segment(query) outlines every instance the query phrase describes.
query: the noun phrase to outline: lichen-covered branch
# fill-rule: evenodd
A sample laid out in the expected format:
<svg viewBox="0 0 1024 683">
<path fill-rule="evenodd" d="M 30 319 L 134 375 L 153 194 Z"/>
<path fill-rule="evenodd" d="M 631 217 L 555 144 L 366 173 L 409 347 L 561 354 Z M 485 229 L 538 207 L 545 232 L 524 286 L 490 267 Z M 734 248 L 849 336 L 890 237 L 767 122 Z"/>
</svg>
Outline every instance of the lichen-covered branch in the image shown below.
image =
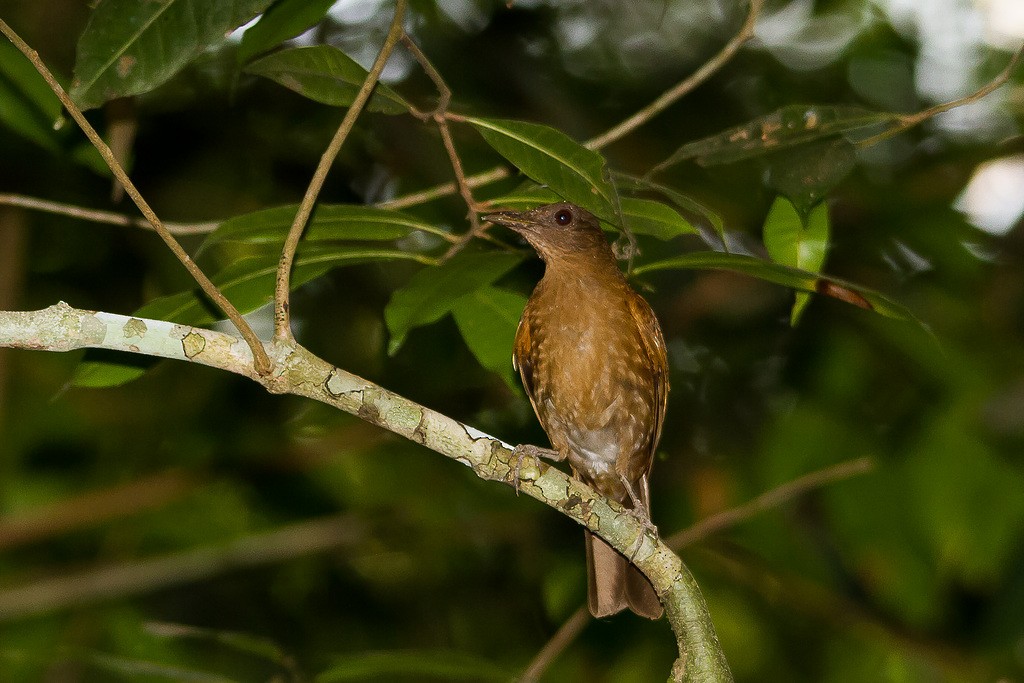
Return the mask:
<svg viewBox="0 0 1024 683">
<path fill-rule="evenodd" d="M 62 302 L 37 312 L 0 311 L 0 347 L 53 351 L 98 348 L 194 362 L 246 376 L 275 393 L 299 395 L 329 404 L 467 465 L 481 478 L 515 484 L 512 446 L 471 427 L 334 366 L 289 339 L 264 344 L 273 367 L 266 375 L 254 371 L 251 350 L 242 339 L 228 334 L 168 322 L 74 308 Z M 676 636 L 680 654 L 671 674 L 675 681 L 732 681 L 732 677 L 718 641 L 707 607 L 692 575 L 677 556 L 624 509 L 563 472 L 540 461 L 528 461 L 519 468 L 518 490 L 556 509 L 603 537 L 615 548 L 632 556 L 635 563 L 652 581 L 666 608 L 666 614 Z"/>
<path fill-rule="evenodd" d="M 231 302 L 224 296 L 165 226 L 135 186 L 111 150 L 53 75 L 35 51 L 0 18 L 0 30 L 29 61 L 43 78 L 66 110 L 98 152 L 116 179 L 163 241 L 190 274 L 204 292 L 233 323 L 250 347 L 256 369 L 262 372 L 268 370 L 269 362 L 264 353 L 260 341 L 251 327 Z"/>
</svg>

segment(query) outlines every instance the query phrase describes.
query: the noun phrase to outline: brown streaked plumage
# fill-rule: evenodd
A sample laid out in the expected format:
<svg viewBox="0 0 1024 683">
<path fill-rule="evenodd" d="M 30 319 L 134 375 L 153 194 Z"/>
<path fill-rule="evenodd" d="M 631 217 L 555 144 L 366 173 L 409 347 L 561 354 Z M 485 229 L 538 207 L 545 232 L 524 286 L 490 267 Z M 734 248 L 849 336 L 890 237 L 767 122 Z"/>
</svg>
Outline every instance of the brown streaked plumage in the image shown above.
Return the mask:
<svg viewBox="0 0 1024 683">
<path fill-rule="evenodd" d="M 667 406 L 668 368 L 663 334 L 651 308 L 626 282 L 595 216 L 570 203 L 557 203 L 524 212 L 501 212 L 486 216 L 487 220 L 509 227 L 525 237 L 545 262 L 545 273 L 528 300 L 515 338 L 513 358 L 535 411 L 559 459 L 567 459 L 576 475 L 601 493 L 631 509 L 646 522 L 650 512 L 648 481 Z M 586 537 L 590 611 L 599 618 L 628 608 L 651 619 L 660 617 L 663 610 L 650 582 L 625 557 L 588 531 Z"/>
</svg>

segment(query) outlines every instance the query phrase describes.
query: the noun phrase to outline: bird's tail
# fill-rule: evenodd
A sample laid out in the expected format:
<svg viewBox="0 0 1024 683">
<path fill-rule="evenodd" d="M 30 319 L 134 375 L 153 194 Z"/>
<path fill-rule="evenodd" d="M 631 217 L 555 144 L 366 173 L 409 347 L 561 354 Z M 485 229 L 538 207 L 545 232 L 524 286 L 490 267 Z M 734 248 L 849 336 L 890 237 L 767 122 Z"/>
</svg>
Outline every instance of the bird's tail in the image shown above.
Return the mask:
<svg viewBox="0 0 1024 683">
<path fill-rule="evenodd" d="M 585 536 L 588 577 L 588 601 L 590 612 L 597 618 L 613 615 L 627 607 L 640 616 L 651 619 L 659 619 L 663 613 L 663 609 L 651 583 L 628 559 L 590 531 L 586 531 Z"/>
</svg>

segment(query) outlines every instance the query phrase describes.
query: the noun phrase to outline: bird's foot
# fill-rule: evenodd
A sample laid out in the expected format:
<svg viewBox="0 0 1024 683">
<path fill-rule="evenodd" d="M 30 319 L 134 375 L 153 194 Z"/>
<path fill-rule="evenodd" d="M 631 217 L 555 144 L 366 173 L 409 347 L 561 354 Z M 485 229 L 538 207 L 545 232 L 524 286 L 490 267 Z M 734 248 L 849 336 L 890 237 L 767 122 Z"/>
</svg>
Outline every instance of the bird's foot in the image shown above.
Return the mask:
<svg viewBox="0 0 1024 683">
<path fill-rule="evenodd" d="M 629 556 L 631 562 L 642 547 L 643 536 L 648 536 L 655 542 L 659 542 L 660 538 L 658 529 L 651 520 L 649 510 L 647 505 L 637 494 L 632 484 L 626 477 L 622 476 L 621 480 L 629 496 L 632 508 L 626 511 L 643 527 L 643 534 L 637 537 L 633 548 Z"/>
<path fill-rule="evenodd" d="M 540 475 L 540 470 L 535 463 L 524 465 L 524 461 L 528 458 L 538 462 L 542 458 L 554 461 L 561 461 L 566 457 L 555 450 L 543 448 L 537 446 L 525 444 L 516 446 L 513 450 L 512 455 L 514 462 L 511 472 L 513 486 L 518 496 L 522 480 L 535 481 Z"/>
<path fill-rule="evenodd" d="M 638 535 L 628 556 L 630 563 L 634 561 L 643 544 L 644 537 L 646 536 L 656 543 L 660 540 L 659 530 L 655 524 L 651 521 L 650 516 L 646 508 L 640 507 L 635 507 L 626 511 L 630 515 L 641 525 L 643 529 L 642 533 Z"/>
</svg>

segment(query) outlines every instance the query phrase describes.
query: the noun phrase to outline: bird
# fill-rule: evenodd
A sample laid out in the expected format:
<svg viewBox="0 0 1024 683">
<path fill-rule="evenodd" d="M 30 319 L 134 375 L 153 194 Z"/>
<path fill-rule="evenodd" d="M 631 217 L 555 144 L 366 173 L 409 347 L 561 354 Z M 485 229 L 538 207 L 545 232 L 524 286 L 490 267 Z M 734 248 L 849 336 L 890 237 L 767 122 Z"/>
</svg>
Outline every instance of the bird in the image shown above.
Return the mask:
<svg viewBox="0 0 1024 683">
<path fill-rule="evenodd" d="M 514 338 L 513 364 L 553 449 L 534 449 L 556 460 L 568 460 L 574 475 L 603 495 L 621 504 L 650 529 L 649 479 L 664 420 L 669 389 L 667 352 L 663 334 L 652 308 L 627 282 L 595 215 L 566 201 L 521 212 L 501 211 L 483 216 L 487 221 L 510 228 L 526 239 L 544 262 L 545 272 L 528 299 Z M 587 529 L 585 536 L 588 576 L 588 608 L 595 617 L 607 617 L 627 608 L 645 618 L 658 619 L 664 611 L 651 583 L 630 560 Z"/>
</svg>

